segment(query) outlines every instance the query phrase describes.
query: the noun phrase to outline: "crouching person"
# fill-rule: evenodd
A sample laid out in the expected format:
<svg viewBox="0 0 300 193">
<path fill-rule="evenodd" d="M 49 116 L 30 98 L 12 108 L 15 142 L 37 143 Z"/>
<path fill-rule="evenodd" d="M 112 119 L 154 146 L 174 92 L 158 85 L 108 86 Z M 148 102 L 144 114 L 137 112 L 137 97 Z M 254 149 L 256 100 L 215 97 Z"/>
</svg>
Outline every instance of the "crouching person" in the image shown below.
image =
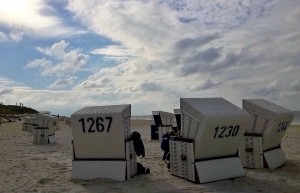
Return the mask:
<svg viewBox="0 0 300 193">
<path fill-rule="evenodd" d="M 136 154 L 138 157 L 141 156 L 144 158 L 145 156 L 145 150 L 143 142 L 141 138 L 141 134 L 135 131 L 131 133 L 131 138 L 133 141 L 134 147 Z M 143 166 L 141 163 L 137 162 L 137 171 L 136 175 L 144 174 L 148 174 L 150 173 L 150 169 Z"/>
</svg>

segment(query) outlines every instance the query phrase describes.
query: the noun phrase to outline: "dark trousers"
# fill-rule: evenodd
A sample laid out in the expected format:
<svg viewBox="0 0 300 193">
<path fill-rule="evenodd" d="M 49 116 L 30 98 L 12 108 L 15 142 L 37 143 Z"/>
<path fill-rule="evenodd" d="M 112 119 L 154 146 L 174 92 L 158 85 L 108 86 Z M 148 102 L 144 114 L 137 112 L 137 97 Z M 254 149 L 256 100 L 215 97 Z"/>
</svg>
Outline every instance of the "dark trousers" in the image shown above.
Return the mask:
<svg viewBox="0 0 300 193">
<path fill-rule="evenodd" d="M 163 155 L 163 160 L 168 160 L 169 161 L 170 160 L 170 156 L 169 151 L 165 151 Z"/>
</svg>

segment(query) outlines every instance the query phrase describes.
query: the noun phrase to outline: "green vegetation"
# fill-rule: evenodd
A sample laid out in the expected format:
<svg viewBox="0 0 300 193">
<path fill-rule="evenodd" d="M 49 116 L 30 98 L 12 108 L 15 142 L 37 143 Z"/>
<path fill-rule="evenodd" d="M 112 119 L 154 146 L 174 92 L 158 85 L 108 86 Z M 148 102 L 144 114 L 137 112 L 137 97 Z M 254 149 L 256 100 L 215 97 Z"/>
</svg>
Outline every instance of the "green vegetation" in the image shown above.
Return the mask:
<svg viewBox="0 0 300 193">
<path fill-rule="evenodd" d="M 38 113 L 38 111 L 34 109 L 28 107 L 12 105 L 6 105 L 0 104 L 0 114 L 34 114 Z"/>
</svg>

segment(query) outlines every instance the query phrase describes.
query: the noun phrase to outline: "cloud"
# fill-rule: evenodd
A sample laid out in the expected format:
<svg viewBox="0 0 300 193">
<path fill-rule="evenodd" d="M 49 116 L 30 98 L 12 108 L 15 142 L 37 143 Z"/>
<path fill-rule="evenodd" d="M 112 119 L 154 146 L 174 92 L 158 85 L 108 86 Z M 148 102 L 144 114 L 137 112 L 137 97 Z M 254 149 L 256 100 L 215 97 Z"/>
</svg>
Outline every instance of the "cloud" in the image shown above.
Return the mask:
<svg viewBox="0 0 300 193">
<path fill-rule="evenodd" d="M 89 56 L 81 53 L 79 49 L 69 50 L 67 49 L 69 44 L 63 40 L 62 41 L 55 43 L 50 47 L 42 48 L 37 46 L 37 50 L 47 56 L 50 56 L 51 59 L 41 58 L 43 59 L 34 59 L 36 60 L 30 62 L 25 65 L 25 68 L 39 68 L 41 71 L 41 75 L 44 76 L 55 76 L 57 77 L 65 75 L 74 74 L 80 70 L 81 70 L 83 66 L 88 62 Z"/>
<path fill-rule="evenodd" d="M 300 80 L 299 79 L 298 80 L 294 80 L 292 83 L 291 81 L 290 88 L 293 92 L 294 91 L 300 92 Z"/>
<path fill-rule="evenodd" d="M 140 87 L 144 92 L 150 92 L 157 91 L 161 91 L 162 89 L 161 85 L 158 84 L 154 82 L 146 81 L 142 83 Z"/>
<path fill-rule="evenodd" d="M 5 33 L 0 31 L 0 42 L 5 42 L 9 41 L 16 42 L 20 42 L 22 39 L 24 34 L 23 32 L 13 31 L 8 34 Z"/>
<path fill-rule="evenodd" d="M 219 83 L 216 83 L 209 79 L 206 80 L 206 81 L 201 84 L 197 85 L 195 88 L 195 90 L 201 90 L 201 91 L 210 89 L 217 86 L 221 84 L 222 83 L 217 82 Z"/>
<path fill-rule="evenodd" d="M 38 47 L 37 50 L 44 55 L 28 63 L 25 67 L 39 69 L 44 76 L 67 76 L 67 78 L 60 78 L 48 87 L 55 89 L 65 85 L 70 91 L 61 92 L 57 91 L 14 88 L 14 94 L 3 95 L 4 99 L 13 103 L 22 97 L 23 103 L 45 109 L 55 109 L 72 111 L 88 105 L 133 103 L 133 113 L 149 114 L 154 108 L 169 111 L 179 107 L 179 97 L 210 97 L 221 96 L 238 105 L 242 98 L 264 98 L 285 104 L 287 108 L 298 108 L 291 99 L 296 100 L 299 95 L 299 82 L 296 81 L 300 71 L 299 63 L 300 41 L 299 13 L 300 9 L 297 1 L 262 0 L 226 1 L 222 0 L 210 1 L 201 0 L 197 1 L 191 0 L 176 1 L 172 0 L 143 0 L 139 1 L 109 0 L 98 1 L 90 0 L 69 1 L 68 9 L 74 14 L 74 18 L 101 39 L 108 38 L 114 45 L 96 45 L 89 53 L 103 56 L 111 65 L 97 65 L 87 79 L 81 78 L 76 79 L 71 75 L 83 69 L 89 57 L 78 49 L 70 48 L 70 44 L 65 41 L 58 42 L 49 47 Z M 19 32 L 24 32 L 23 38 L 28 31 L 42 32 L 47 35 L 47 30 L 56 33 L 56 28 L 51 26 L 63 26 L 62 21 L 55 16 L 53 10 L 46 6 L 47 10 L 42 17 L 53 20 L 53 25 L 46 22 L 44 27 L 38 23 L 32 27 L 19 27 Z M 8 33 L 4 33 L 0 39 L 7 41 Z M 69 88 L 78 81 L 79 83 L 73 89 Z M 80 107 L 73 101 L 81 101 Z"/>
<path fill-rule="evenodd" d="M 39 37 L 52 37 L 67 36 L 84 32 L 75 28 L 66 26 L 61 18 L 55 15 L 56 13 L 55 8 L 50 5 L 48 1 L 40 0 L 26 0 L 22 1 L 14 0 L 7 1 L 3 0 L 0 0 L 0 25 L 4 26 L 13 31 L 17 29 L 21 34 L 25 34 L 30 36 Z M 20 38 L 20 33 L 18 38 L 16 39 Z"/>
<path fill-rule="evenodd" d="M 15 82 L 7 78 L 3 77 L 0 74 L 0 96 L 2 96 L 6 94 L 8 94 L 13 92 L 13 88 L 12 87 L 15 83 Z"/>
<path fill-rule="evenodd" d="M 273 98 L 279 101 L 289 88 L 289 81 L 299 73 L 299 67 L 297 63 L 300 49 L 298 17 L 299 9 L 297 1 L 287 2 L 265 0 L 226 1 L 221 0 L 213 1 L 195 1 L 191 0 L 177 1 L 172 0 L 160 1 L 99 1 L 77 1 L 70 1 L 68 8 L 82 24 L 99 36 L 108 38 L 117 43 L 117 47 L 105 47 L 93 51 L 107 57 L 117 58 L 126 56 L 126 60 L 119 60 L 117 65 L 99 69 L 84 82 L 110 92 L 126 97 L 130 95 L 135 98 L 136 103 L 143 101 L 151 102 L 150 95 L 146 94 L 147 89 L 159 90 L 159 96 L 155 95 L 155 101 L 162 100 L 165 105 L 170 107 L 175 100 L 170 101 L 169 98 L 185 97 L 218 96 L 227 97 L 237 102 L 244 96 Z M 97 84 L 103 77 L 109 77 L 111 80 L 109 84 Z M 127 52 L 134 57 L 128 58 Z M 155 87 L 163 84 L 163 88 Z M 223 87 L 218 87 L 221 83 Z M 140 86 L 144 86 L 145 90 Z"/>
<path fill-rule="evenodd" d="M 266 86 L 268 87 L 261 88 L 253 92 L 256 94 L 256 95 L 262 98 L 269 98 L 273 100 L 277 100 L 279 96 L 281 91 L 277 88 L 272 86 Z"/>
<path fill-rule="evenodd" d="M 101 88 L 105 88 L 107 84 L 111 83 L 113 81 L 110 78 L 104 77 L 103 78 L 86 80 L 82 82 L 78 85 L 77 86 L 75 89 L 88 89 Z"/>
<path fill-rule="evenodd" d="M 179 63 L 181 65 L 180 72 L 181 75 L 184 76 L 196 73 L 201 73 L 202 71 L 204 72 L 212 68 L 211 67 L 211 66 L 215 60 L 216 61 L 220 56 L 221 54 L 221 49 L 211 48 L 209 48 L 209 49 L 201 51 L 195 53 L 191 53 L 191 54 L 185 57 L 183 57 Z"/>
<path fill-rule="evenodd" d="M 208 43 L 213 40 L 220 38 L 219 34 L 217 33 L 214 34 L 203 35 L 199 35 L 199 36 L 193 38 L 189 37 L 181 39 L 174 43 L 174 48 L 176 52 L 179 51 L 190 49 L 198 49 L 202 47 L 204 45 Z"/>
<path fill-rule="evenodd" d="M 276 4 L 279 0 L 272 0 L 274 1 L 266 0 L 261 1 L 257 0 L 229 1 L 218 0 L 216 1 L 209 1 L 201 0 L 195 1 L 191 0 L 177 1 L 171 0 L 161 1 L 157 0 L 157 1 L 167 5 L 171 9 L 177 12 L 179 20 L 184 23 L 196 22 L 207 27 L 214 28 L 231 29 L 240 26 L 253 19 L 268 15 L 270 11 Z"/>
<path fill-rule="evenodd" d="M 72 85 L 77 78 L 78 77 L 68 77 L 70 78 L 60 79 L 57 80 L 47 88 L 51 89 L 58 89 L 63 88 L 67 86 Z"/>
<path fill-rule="evenodd" d="M 6 34 L 5 33 L 0 31 L 0 42 L 8 41 L 7 40 L 8 38 Z"/>
<path fill-rule="evenodd" d="M 106 58 L 104 59 L 115 61 L 119 63 L 124 62 L 134 57 L 134 54 L 128 49 L 123 46 L 112 45 L 104 48 L 95 49 L 90 52 L 93 54 L 98 55 L 102 55 Z"/>
<path fill-rule="evenodd" d="M 14 92 L 13 91 L 13 89 L 11 88 L 3 88 L 5 89 L 0 89 L 0 96 L 3 95 L 10 93 Z"/>
</svg>

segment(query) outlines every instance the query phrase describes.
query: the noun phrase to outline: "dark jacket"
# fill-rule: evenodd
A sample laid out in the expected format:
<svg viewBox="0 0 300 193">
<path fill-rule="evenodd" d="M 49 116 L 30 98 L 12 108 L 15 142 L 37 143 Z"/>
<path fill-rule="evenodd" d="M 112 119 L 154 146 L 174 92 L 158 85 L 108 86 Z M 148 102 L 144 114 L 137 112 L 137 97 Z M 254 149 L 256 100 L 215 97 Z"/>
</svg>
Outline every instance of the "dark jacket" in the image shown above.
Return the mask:
<svg viewBox="0 0 300 193">
<path fill-rule="evenodd" d="M 143 155 L 141 156 L 144 157 L 145 157 L 145 150 L 143 142 L 141 139 L 141 137 L 140 133 L 139 133 L 135 131 L 131 133 L 131 138 L 133 141 L 135 151 L 137 156 Z"/>
</svg>

